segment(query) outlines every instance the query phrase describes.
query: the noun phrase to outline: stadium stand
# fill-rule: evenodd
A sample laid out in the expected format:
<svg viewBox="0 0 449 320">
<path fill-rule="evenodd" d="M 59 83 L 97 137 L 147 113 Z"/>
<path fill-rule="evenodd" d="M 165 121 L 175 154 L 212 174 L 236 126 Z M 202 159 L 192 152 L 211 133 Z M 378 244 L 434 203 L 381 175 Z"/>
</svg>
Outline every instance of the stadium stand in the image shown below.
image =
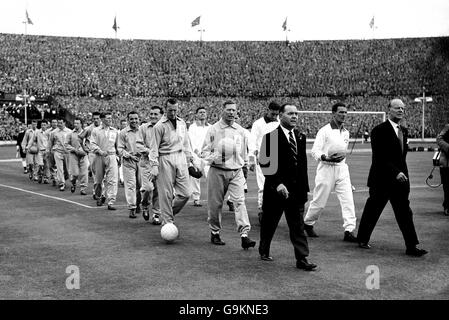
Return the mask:
<svg viewBox="0 0 449 320">
<path fill-rule="evenodd" d="M 182 116 L 191 121 L 195 110 L 199 105 L 208 107 L 211 123 L 218 119 L 221 101 L 227 98 L 234 98 L 243 110 L 241 122 L 247 128 L 261 114 L 261 110 L 270 100 L 293 101 L 303 110 L 327 110 L 334 99 L 344 100 L 355 111 L 384 111 L 388 100 L 395 96 L 401 97 L 409 106 L 407 122 L 412 137 L 421 137 L 421 104 L 412 102 L 426 88 L 426 94 L 432 96 L 434 102 L 427 105 L 425 136 L 434 137 L 449 117 L 449 37 L 392 39 L 285 42 L 208 42 L 102 39 L 0 34 L 0 92 L 19 93 L 25 89 L 30 94 L 53 97 L 55 102 L 75 115 L 86 119 L 93 110 L 113 110 L 117 122 L 130 110 L 137 109 L 145 119 L 148 106 L 165 101 L 166 97 L 172 96 L 181 99 Z M 348 123 L 353 135 L 363 126 L 369 129 L 379 121 L 379 117 L 356 117 Z M 323 122 L 322 116 L 304 118 L 302 130 L 312 138 Z M 0 125 L 5 126 L 7 117 L 2 117 Z"/>
</svg>

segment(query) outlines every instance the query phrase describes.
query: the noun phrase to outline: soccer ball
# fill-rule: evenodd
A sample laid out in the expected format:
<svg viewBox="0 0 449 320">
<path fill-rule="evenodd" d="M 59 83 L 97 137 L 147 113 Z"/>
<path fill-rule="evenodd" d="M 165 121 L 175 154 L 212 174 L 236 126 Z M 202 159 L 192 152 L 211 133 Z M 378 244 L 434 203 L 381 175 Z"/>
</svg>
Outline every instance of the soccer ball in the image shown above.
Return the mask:
<svg viewBox="0 0 449 320">
<path fill-rule="evenodd" d="M 179 233 L 177 227 L 172 223 L 166 223 L 161 229 L 161 235 L 162 239 L 163 239 L 169 243 L 170 243 L 177 239 Z"/>
<path fill-rule="evenodd" d="M 37 146 L 34 145 L 29 148 L 29 153 L 32 154 L 36 154 L 38 153 L 38 149 Z"/>
<path fill-rule="evenodd" d="M 334 143 L 336 144 L 331 145 L 328 151 L 328 155 L 331 156 L 335 154 L 340 155 L 345 155 L 347 149 L 345 144 L 340 144 Z"/>
<path fill-rule="evenodd" d="M 224 155 L 225 160 L 227 160 L 231 158 L 233 156 L 235 147 L 235 143 L 233 139 L 228 137 L 227 137 L 220 140 L 217 145 L 217 151 L 220 155 Z"/>
</svg>

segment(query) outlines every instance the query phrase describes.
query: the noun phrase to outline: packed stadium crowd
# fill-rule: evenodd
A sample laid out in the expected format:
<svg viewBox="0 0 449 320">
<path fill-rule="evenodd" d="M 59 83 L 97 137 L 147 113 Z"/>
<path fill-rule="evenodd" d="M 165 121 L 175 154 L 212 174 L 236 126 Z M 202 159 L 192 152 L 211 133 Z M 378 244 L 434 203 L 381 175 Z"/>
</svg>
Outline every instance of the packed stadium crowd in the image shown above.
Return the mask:
<svg viewBox="0 0 449 320">
<path fill-rule="evenodd" d="M 425 137 L 435 137 L 441 126 L 441 111 L 447 109 L 448 69 L 446 54 L 448 47 L 448 38 L 424 38 L 402 39 L 283 42 L 209 42 L 101 39 L 0 34 L 0 90 L 4 92 L 22 92 L 25 88 L 28 93 L 41 96 L 52 96 L 75 115 L 87 120 L 93 110 L 112 111 L 116 123 L 131 110 L 136 109 L 147 118 L 149 106 L 159 104 L 171 95 L 180 99 L 182 116 L 190 123 L 197 106 L 207 106 L 211 124 L 218 119 L 220 106 L 226 97 L 232 97 L 242 110 L 241 124 L 248 129 L 261 113 L 261 109 L 272 97 L 281 102 L 292 101 L 302 110 L 327 111 L 334 100 L 345 100 L 351 111 L 385 111 L 389 98 L 399 95 L 411 108 L 406 116 L 411 138 L 421 137 L 421 105 L 413 103 L 414 98 L 422 94 L 423 86 L 434 95 L 434 101 L 426 115 Z M 355 116 L 348 124 L 353 136 L 360 127 L 372 128 L 381 118 L 377 116 Z M 307 137 L 313 138 L 322 122 L 323 117 L 306 115 L 300 124 Z M 2 138 L 9 136 L 2 130 Z M 1 119 L 2 128 L 7 120 Z"/>
</svg>

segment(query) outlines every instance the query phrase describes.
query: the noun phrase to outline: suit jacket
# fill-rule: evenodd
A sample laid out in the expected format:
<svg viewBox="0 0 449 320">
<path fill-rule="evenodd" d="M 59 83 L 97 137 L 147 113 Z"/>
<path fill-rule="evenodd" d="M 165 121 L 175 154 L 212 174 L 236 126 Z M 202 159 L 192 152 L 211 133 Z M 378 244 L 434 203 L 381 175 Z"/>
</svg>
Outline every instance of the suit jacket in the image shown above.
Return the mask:
<svg viewBox="0 0 449 320">
<path fill-rule="evenodd" d="M 297 146 L 297 162 L 295 163 L 293 152 L 290 147 L 289 142 L 280 125 L 276 129 L 263 136 L 260 152 L 259 163 L 265 176 L 264 193 L 264 198 L 276 200 L 279 196 L 276 189 L 280 184 L 284 184 L 292 196 L 294 195 L 301 203 L 307 202 L 307 194 L 309 190 L 307 167 L 306 144 L 306 135 L 299 133 L 295 128 L 294 132 Z"/>
<path fill-rule="evenodd" d="M 401 150 L 400 142 L 396 134 L 394 129 L 388 120 L 385 122 L 380 124 L 373 129 L 371 135 L 372 157 L 372 163 L 368 178 L 368 187 L 378 187 L 390 189 L 395 188 L 398 184 L 396 177 L 401 171 L 408 177 L 408 170 L 406 162 L 406 157 L 408 149 L 408 132 L 406 128 L 401 126 L 403 134 L 403 150 Z M 407 182 L 407 186 L 409 186 L 409 179 Z"/>
<path fill-rule="evenodd" d="M 440 166 L 443 167 L 449 167 L 449 124 L 446 124 L 442 131 L 438 135 L 436 140 L 437 144 L 440 149 L 441 153 L 440 154 Z"/>
</svg>

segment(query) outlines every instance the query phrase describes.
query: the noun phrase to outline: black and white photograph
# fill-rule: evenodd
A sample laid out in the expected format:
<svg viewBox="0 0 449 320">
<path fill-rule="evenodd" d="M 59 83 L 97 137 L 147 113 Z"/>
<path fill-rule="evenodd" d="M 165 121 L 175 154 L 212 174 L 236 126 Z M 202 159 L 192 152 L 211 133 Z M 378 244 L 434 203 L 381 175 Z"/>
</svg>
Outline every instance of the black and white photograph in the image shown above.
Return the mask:
<svg viewBox="0 0 449 320">
<path fill-rule="evenodd" d="M 166 310 L 166 315 L 177 319 L 279 317 L 281 310 L 301 310 L 301 303 L 325 301 L 350 301 L 449 300 L 449 0 L 383 0 L 377 1 L 333 0 L 208 0 L 75 0 L 0 0 L 0 300 L 90 300 L 144 301 L 152 308 Z"/>
</svg>

